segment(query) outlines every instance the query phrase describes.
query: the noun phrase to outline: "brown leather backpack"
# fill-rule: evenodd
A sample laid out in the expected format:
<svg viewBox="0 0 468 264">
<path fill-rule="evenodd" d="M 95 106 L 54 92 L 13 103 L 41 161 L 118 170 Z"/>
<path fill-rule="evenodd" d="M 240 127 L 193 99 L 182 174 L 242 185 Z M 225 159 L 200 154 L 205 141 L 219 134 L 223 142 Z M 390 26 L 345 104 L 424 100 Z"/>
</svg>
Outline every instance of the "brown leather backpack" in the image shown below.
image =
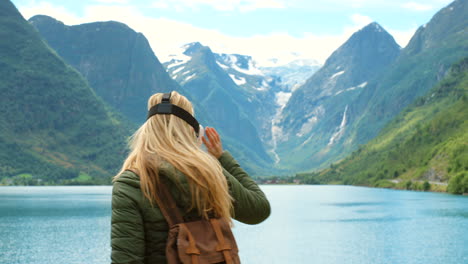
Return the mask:
<svg viewBox="0 0 468 264">
<path fill-rule="evenodd" d="M 184 222 L 179 210 L 171 194 L 163 182 L 161 181 L 158 187 L 158 193 L 156 201 L 161 211 L 168 222 L 170 228 L 166 248 L 166 256 L 168 264 L 211 264 L 216 263 L 239 264 L 238 248 L 230 227 L 227 221 L 221 218 L 212 218 L 189 222 Z"/>
</svg>

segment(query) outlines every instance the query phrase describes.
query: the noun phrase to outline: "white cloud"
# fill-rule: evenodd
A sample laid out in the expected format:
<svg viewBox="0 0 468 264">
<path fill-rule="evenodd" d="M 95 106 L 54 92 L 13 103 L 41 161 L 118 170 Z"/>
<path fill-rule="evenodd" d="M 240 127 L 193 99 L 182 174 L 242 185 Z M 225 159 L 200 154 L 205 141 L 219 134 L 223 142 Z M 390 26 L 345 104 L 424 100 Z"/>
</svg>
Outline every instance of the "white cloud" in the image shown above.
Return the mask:
<svg viewBox="0 0 468 264">
<path fill-rule="evenodd" d="M 237 10 L 242 12 L 246 12 L 255 10 L 260 9 L 273 9 L 284 8 L 285 6 L 284 0 L 158 0 L 154 2 L 153 1 L 152 6 L 158 8 L 175 8 L 176 10 L 191 9 L 197 9 L 203 7 L 209 6 L 219 11 L 232 11 Z"/>
<path fill-rule="evenodd" d="M 35 15 L 47 15 L 59 20 L 65 23 L 70 25 L 84 23 L 82 19 L 69 12 L 66 8 L 60 6 L 56 6 L 51 4 L 47 2 L 41 2 L 37 4 L 25 8 L 19 7 L 19 10 L 25 19 L 28 19 Z"/>
<path fill-rule="evenodd" d="M 350 17 L 351 24 L 343 28 L 342 34 L 319 35 L 311 33 L 305 33 L 299 38 L 286 33 L 278 33 L 240 37 L 228 36 L 216 30 L 196 27 L 190 24 L 163 18 L 155 18 L 143 15 L 139 10 L 134 7 L 123 5 L 94 5 L 85 7 L 82 17 L 74 15 L 63 7 L 42 2 L 32 6 L 20 9 L 25 19 L 37 14 L 43 14 L 51 16 L 69 25 L 93 22 L 114 20 L 124 23 L 136 31 L 144 34 L 149 41 L 154 52 L 162 62 L 167 61 L 170 54 L 178 53 L 181 46 L 190 42 L 200 42 L 204 45 L 209 46 L 214 52 L 223 53 L 234 53 L 250 55 L 254 57 L 261 66 L 271 63 L 271 58 L 277 58 L 280 64 L 284 64 L 296 59 L 314 59 L 322 63 L 326 60 L 328 56 L 351 36 L 355 32 L 373 20 L 367 16 L 356 13 Z M 396 40 L 403 46 L 400 41 L 407 42 L 412 31 L 393 31 Z M 211 0 L 195 0 L 210 2 Z M 190 1 L 188 0 L 176 0 L 180 1 Z"/>
<path fill-rule="evenodd" d="M 428 11 L 433 9 L 433 6 L 426 4 L 422 4 L 414 2 L 407 2 L 401 5 L 403 6 L 401 7 L 415 11 Z"/>
<path fill-rule="evenodd" d="M 354 8 L 358 8 L 362 7 L 368 3 L 370 1 L 368 0 L 348 0 L 343 2 L 345 2 L 345 3 L 350 5 L 350 6 Z"/>
<path fill-rule="evenodd" d="M 124 4 L 128 3 L 128 0 L 95 0 L 95 2 L 109 4 Z"/>
<path fill-rule="evenodd" d="M 410 28 L 412 29 L 401 31 L 403 30 L 398 30 L 388 29 L 388 31 L 394 38 L 397 43 L 403 48 L 407 45 L 417 29 L 417 27 Z"/>
<path fill-rule="evenodd" d="M 153 2 L 151 5 L 151 7 L 159 9 L 165 9 L 170 7 L 168 3 L 167 2 L 159 1 L 155 1 L 157 2 Z"/>
<path fill-rule="evenodd" d="M 351 17 L 352 22 L 353 20 L 354 26 L 354 27 L 358 27 L 361 28 L 373 22 L 373 20 L 368 16 L 363 15 L 359 14 L 353 14 Z"/>
</svg>

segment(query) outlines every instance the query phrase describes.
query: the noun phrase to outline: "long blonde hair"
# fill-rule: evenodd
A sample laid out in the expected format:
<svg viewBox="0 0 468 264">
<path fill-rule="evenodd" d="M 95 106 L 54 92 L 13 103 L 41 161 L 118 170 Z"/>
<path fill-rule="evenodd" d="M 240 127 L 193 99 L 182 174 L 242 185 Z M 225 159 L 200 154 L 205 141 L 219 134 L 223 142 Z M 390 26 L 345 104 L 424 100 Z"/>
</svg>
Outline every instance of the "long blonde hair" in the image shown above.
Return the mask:
<svg viewBox="0 0 468 264">
<path fill-rule="evenodd" d="M 229 194 L 227 182 L 220 164 L 214 157 L 202 150 L 192 127 L 175 115 L 159 115 L 151 116 L 131 137 L 129 142 L 130 152 L 123 164 L 121 171 L 114 177 L 114 181 L 124 170 L 131 169 L 138 171 L 140 179 L 141 190 L 151 203 L 156 199 L 156 187 L 159 182 L 159 169 L 162 161 L 167 161 L 186 176 L 190 187 L 192 202 L 190 210 L 197 209 L 201 217 L 208 218 L 209 213 L 214 213 L 219 217 L 223 217 L 230 221 L 232 210 L 232 199 Z M 186 98 L 173 90 L 170 98 L 171 103 L 180 107 L 193 115 L 194 111 L 191 102 Z M 158 93 L 151 96 L 148 101 L 148 109 L 161 102 L 163 93 Z"/>
</svg>

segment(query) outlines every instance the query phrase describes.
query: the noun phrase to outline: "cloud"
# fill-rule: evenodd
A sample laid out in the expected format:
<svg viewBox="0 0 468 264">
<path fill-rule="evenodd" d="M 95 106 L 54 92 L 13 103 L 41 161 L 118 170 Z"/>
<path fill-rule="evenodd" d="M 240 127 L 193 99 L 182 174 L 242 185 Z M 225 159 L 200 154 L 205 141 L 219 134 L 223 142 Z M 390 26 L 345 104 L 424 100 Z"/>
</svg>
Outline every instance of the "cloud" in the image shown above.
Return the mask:
<svg viewBox="0 0 468 264">
<path fill-rule="evenodd" d="M 78 17 L 70 12 L 65 8 L 60 6 L 53 5 L 47 2 L 41 2 L 37 4 L 25 8 L 19 7 L 19 11 L 20 11 L 24 18 L 28 19 L 35 15 L 47 15 L 57 19 L 71 25 L 83 23 L 83 19 Z"/>
<path fill-rule="evenodd" d="M 406 9 L 409 9 L 415 11 L 428 11 L 433 9 L 433 6 L 426 4 L 422 4 L 414 2 L 407 2 L 401 5 L 401 6 Z"/>
<path fill-rule="evenodd" d="M 170 7 L 168 3 L 163 1 L 155 1 L 157 2 L 153 2 L 150 6 L 153 8 L 161 9 L 165 9 Z"/>
<path fill-rule="evenodd" d="M 417 27 L 414 27 L 408 30 L 399 30 L 389 29 L 387 30 L 394 38 L 397 43 L 403 48 L 407 45 L 417 29 Z"/>
<path fill-rule="evenodd" d="M 351 14 L 351 19 L 354 24 L 354 26 L 361 27 L 363 27 L 373 22 L 373 20 L 368 16 L 363 15 L 359 14 L 353 14 L 352 16 Z"/>
<path fill-rule="evenodd" d="M 224 34 L 216 30 L 196 27 L 190 24 L 164 18 L 157 18 L 146 16 L 135 7 L 123 5 L 97 5 L 87 6 L 81 16 L 74 15 L 63 7 L 43 2 L 26 8 L 20 8 L 21 13 L 27 18 L 37 14 L 43 14 L 51 16 L 69 25 L 73 25 L 98 21 L 107 21 L 112 20 L 124 23 L 136 31 L 141 32 L 145 35 L 158 58 L 163 62 L 169 60 L 169 55 L 180 52 L 179 48 L 186 43 L 195 42 L 200 42 L 204 45 L 209 46 L 214 52 L 223 53 L 233 53 L 250 55 L 258 61 L 260 65 L 272 64 L 271 59 L 276 58 L 280 64 L 287 63 L 295 59 L 314 59 L 322 63 L 327 59 L 329 55 L 343 43 L 355 32 L 372 21 L 370 17 L 360 14 L 353 14 L 350 18 L 350 22 L 340 34 L 317 35 L 309 32 L 297 37 L 291 35 L 286 32 L 280 32 L 268 34 L 260 34 L 247 37 L 237 37 Z M 400 41 L 407 42 L 411 32 L 399 31 L 389 31 L 396 34 L 395 39 L 402 45 Z M 209 0 L 196 0 L 200 1 L 211 1 Z"/>
<path fill-rule="evenodd" d="M 150 5 L 157 8 L 174 8 L 177 10 L 192 9 L 196 9 L 208 6 L 213 8 L 219 11 L 236 11 L 246 12 L 253 11 L 259 9 L 277 9 L 284 8 L 285 6 L 284 0 L 157 0 Z"/>
<path fill-rule="evenodd" d="M 107 4 L 127 4 L 128 2 L 128 0 L 95 0 L 95 2 Z"/>
<path fill-rule="evenodd" d="M 154 18 L 146 16 L 133 7 L 118 5 L 113 6 L 105 5 L 96 5 L 85 7 L 83 16 L 77 17 L 61 6 L 56 6 L 43 2 L 27 8 L 19 8 L 23 15 L 27 18 L 37 14 L 43 14 L 51 16 L 69 25 L 93 22 L 114 20 L 124 23 L 138 32 L 142 32 L 149 41 L 155 53 L 161 61 L 167 60 L 170 54 L 178 52 L 178 48 L 187 43 L 194 42 L 200 42 L 204 45 L 209 46 L 213 51 L 221 53 L 234 53 L 251 55 L 261 63 L 267 63 L 272 58 L 277 58 L 282 64 L 298 58 L 311 58 L 323 62 L 345 39 L 341 36 L 317 36 L 307 32 L 303 37 L 294 37 L 286 33 L 276 33 L 264 35 L 256 35 L 248 37 L 235 37 L 226 35 L 216 30 L 195 27 L 190 24 L 163 18 Z"/>
</svg>

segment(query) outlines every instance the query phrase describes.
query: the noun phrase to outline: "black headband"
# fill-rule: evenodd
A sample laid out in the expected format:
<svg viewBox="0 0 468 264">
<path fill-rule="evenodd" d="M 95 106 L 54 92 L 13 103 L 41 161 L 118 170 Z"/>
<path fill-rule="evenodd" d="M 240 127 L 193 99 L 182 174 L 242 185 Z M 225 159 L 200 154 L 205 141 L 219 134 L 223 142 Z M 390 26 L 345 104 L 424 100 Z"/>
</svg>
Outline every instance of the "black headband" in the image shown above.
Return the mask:
<svg viewBox="0 0 468 264">
<path fill-rule="evenodd" d="M 171 93 L 164 93 L 162 99 L 161 103 L 157 104 L 149 109 L 147 119 L 148 119 L 154 115 L 158 114 L 162 114 L 167 115 L 172 114 L 182 119 L 194 128 L 196 134 L 198 137 L 199 133 L 200 126 L 197 120 L 188 112 L 180 107 L 170 103 Z"/>
</svg>

